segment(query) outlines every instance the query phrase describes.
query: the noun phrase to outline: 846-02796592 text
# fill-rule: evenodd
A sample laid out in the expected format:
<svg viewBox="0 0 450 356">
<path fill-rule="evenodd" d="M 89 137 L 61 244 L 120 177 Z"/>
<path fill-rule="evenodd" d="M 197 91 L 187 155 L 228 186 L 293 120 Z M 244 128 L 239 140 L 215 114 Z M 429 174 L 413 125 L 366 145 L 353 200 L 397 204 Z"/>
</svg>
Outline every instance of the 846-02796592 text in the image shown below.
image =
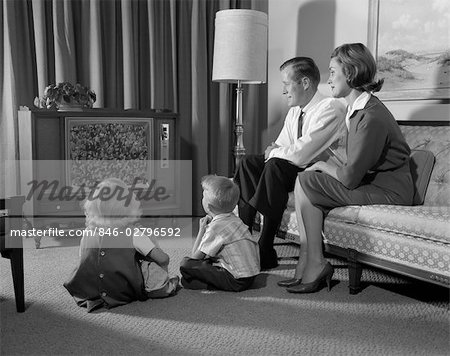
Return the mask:
<svg viewBox="0 0 450 356">
<path fill-rule="evenodd" d="M 124 229 L 114 228 L 110 228 L 96 227 L 93 229 L 87 229 L 86 232 L 88 233 L 90 232 L 94 235 L 98 234 L 99 236 L 118 237 L 146 236 L 163 237 L 181 237 L 181 228 L 177 227 L 158 227 L 154 228 L 150 227 L 129 227 Z"/>
</svg>

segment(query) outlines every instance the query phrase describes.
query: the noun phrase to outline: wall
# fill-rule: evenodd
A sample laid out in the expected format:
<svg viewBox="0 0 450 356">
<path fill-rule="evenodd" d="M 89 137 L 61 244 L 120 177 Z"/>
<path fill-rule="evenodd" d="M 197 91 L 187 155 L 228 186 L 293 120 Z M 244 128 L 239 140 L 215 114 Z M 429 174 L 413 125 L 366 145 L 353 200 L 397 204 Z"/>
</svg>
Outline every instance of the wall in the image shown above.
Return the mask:
<svg viewBox="0 0 450 356">
<path fill-rule="evenodd" d="M 360 42 L 367 44 L 369 5 L 369 0 L 269 0 L 269 43 L 268 66 L 268 127 L 263 136 L 262 151 L 272 141 L 276 138 L 281 127 L 288 108 L 281 92 L 282 88 L 279 70 L 279 65 L 286 60 L 295 56 L 308 56 L 313 58 L 319 66 L 322 80 L 319 89 L 326 94 L 331 95 L 327 84 L 329 59 L 332 51 L 338 45 L 349 42 Z M 449 113 L 449 105 L 437 101 L 424 100 L 420 101 L 385 102 L 398 120 L 429 120 L 448 119 Z"/>
</svg>

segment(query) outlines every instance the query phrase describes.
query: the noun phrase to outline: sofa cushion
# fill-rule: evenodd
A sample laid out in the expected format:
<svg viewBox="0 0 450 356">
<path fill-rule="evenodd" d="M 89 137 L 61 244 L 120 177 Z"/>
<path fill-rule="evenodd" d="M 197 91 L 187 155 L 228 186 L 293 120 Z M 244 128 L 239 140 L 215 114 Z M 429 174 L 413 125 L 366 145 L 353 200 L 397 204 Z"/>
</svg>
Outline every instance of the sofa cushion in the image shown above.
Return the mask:
<svg viewBox="0 0 450 356">
<path fill-rule="evenodd" d="M 366 206 L 350 206 L 333 209 L 326 218 L 347 224 L 355 224 L 364 227 L 376 230 L 405 235 L 431 241 L 450 245 L 450 207 L 410 206 L 386 205 L 370 205 Z"/>
<path fill-rule="evenodd" d="M 433 206 L 449 206 L 450 200 L 450 139 L 450 127 L 448 121 L 437 126 L 428 125 L 410 125 L 402 123 L 400 126 L 402 132 L 412 150 L 427 150 L 432 152 L 435 157 L 435 162 L 428 187 L 425 196 L 424 205 Z"/>
<path fill-rule="evenodd" d="M 413 201 L 413 205 L 422 205 L 424 202 L 425 196 L 434 164 L 435 158 L 432 152 L 425 150 L 412 150 L 411 155 L 410 167 L 415 189 Z"/>
</svg>

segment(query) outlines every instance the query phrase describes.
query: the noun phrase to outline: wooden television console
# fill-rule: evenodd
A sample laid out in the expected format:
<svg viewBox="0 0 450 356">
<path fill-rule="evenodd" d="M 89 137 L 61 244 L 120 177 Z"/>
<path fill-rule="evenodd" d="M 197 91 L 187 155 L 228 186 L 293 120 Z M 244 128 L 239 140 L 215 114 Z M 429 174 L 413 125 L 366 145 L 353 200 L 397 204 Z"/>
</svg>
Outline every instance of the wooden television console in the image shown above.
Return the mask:
<svg viewBox="0 0 450 356">
<path fill-rule="evenodd" d="M 163 186 L 169 198 L 157 204 L 143 204 L 144 216 L 149 215 L 189 215 L 191 208 L 190 188 L 180 190 L 182 175 L 184 187 L 191 176 L 188 171 L 190 162 L 181 167 L 177 164 L 179 157 L 179 133 L 177 127 L 178 116 L 174 113 L 151 111 L 92 109 L 80 111 L 63 111 L 21 108 L 18 114 L 19 125 L 20 183 L 20 194 L 28 198 L 24 205 L 24 214 L 37 225 L 47 224 L 52 220 L 80 221 L 84 219 L 81 207 L 81 200 L 61 198 L 61 191 L 53 190 L 53 196 L 50 189 L 42 191 L 43 182 L 51 183 L 56 181 L 65 187 L 65 193 L 77 192 L 76 187 L 92 184 L 93 179 L 97 182 L 105 178 L 95 170 L 101 171 L 104 163 L 125 164 L 120 170 L 124 176 L 117 177 L 132 185 L 128 178 L 137 165 L 142 170 L 141 181 L 154 189 Z M 89 181 L 77 174 L 77 170 L 89 171 Z"/>
</svg>

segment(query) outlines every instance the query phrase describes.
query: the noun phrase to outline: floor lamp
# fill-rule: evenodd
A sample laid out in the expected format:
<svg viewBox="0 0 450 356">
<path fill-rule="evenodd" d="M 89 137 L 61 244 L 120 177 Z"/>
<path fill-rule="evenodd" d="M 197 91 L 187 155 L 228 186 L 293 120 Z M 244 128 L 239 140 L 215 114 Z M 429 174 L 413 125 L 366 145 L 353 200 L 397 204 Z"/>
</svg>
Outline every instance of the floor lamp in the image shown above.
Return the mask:
<svg viewBox="0 0 450 356">
<path fill-rule="evenodd" d="M 212 82 L 237 83 L 236 96 L 235 142 L 234 152 L 235 160 L 235 167 L 237 167 L 241 158 L 246 153 L 243 141 L 242 101 L 243 89 L 242 84 L 260 84 L 266 82 L 267 64 L 268 20 L 266 13 L 253 10 L 231 9 L 216 12 Z"/>
</svg>

